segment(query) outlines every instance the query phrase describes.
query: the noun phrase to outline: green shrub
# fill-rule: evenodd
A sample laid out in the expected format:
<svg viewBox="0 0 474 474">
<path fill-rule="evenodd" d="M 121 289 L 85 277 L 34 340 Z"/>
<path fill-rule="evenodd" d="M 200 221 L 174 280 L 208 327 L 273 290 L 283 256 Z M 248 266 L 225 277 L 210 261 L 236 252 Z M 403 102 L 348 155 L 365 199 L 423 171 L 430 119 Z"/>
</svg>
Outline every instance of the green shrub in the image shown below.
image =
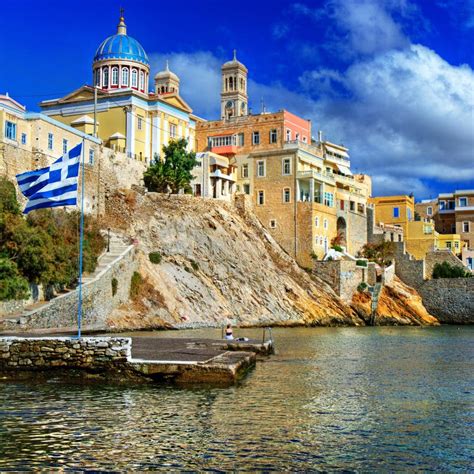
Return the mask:
<svg viewBox="0 0 474 474">
<path fill-rule="evenodd" d="M 367 261 L 365 260 L 357 260 L 356 263 L 357 266 L 366 267 L 367 267 Z"/>
<path fill-rule="evenodd" d="M 191 265 L 191 266 L 194 271 L 198 271 L 199 270 L 199 266 L 198 263 L 193 260 L 190 261 Z"/>
<path fill-rule="evenodd" d="M 16 263 L 6 258 L 0 258 L 0 301 L 17 300 L 26 299 L 30 293 L 28 281 L 20 275 Z"/>
<path fill-rule="evenodd" d="M 444 262 L 435 264 L 432 275 L 433 279 L 446 278 L 465 278 L 473 276 L 471 272 L 461 267 L 455 265 L 451 265 L 449 262 L 445 261 Z"/>
<path fill-rule="evenodd" d="M 130 294 L 130 299 L 135 300 L 138 296 L 140 292 L 141 287 L 143 283 L 143 279 L 139 272 L 134 272 L 131 279 Z"/>
<path fill-rule="evenodd" d="M 339 252 L 343 252 L 343 248 L 339 245 L 338 244 L 334 244 L 332 247 L 332 249 L 333 249 Z"/>
<path fill-rule="evenodd" d="M 313 250 L 310 254 L 311 258 L 315 260 L 318 260 L 318 256 Z"/>
<path fill-rule="evenodd" d="M 149 255 L 149 259 L 151 263 L 156 264 L 160 264 L 162 260 L 162 256 L 161 253 L 157 252 L 150 252 Z"/>
<path fill-rule="evenodd" d="M 112 296 L 115 296 L 117 292 L 118 286 L 118 280 L 116 278 L 112 278 L 111 282 L 112 290 Z"/>
<path fill-rule="evenodd" d="M 359 284 L 357 288 L 357 291 L 362 292 L 364 292 L 368 287 L 368 285 L 364 282 L 363 282 Z"/>
</svg>

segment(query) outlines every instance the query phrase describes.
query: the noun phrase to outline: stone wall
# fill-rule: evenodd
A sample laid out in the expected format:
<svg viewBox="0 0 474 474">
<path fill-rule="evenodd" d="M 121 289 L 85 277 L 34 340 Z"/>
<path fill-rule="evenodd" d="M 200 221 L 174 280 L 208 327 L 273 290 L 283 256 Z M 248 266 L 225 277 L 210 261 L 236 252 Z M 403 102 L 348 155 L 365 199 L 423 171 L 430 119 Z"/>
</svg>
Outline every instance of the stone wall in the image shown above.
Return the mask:
<svg viewBox="0 0 474 474">
<path fill-rule="evenodd" d="M 357 266 L 355 261 L 335 260 L 331 261 L 313 261 L 313 273 L 326 283 L 343 299 L 347 301 L 351 300 L 353 295 L 357 290 L 359 284 L 366 281 L 366 269 L 362 267 Z"/>
<path fill-rule="evenodd" d="M 347 228 L 347 239 L 346 244 L 347 250 L 350 254 L 355 255 L 358 253 L 367 242 L 367 235 L 368 231 L 367 220 L 367 216 L 353 211 L 345 211 L 337 210 L 337 217 L 341 217 L 345 219 Z"/>
<path fill-rule="evenodd" d="M 132 274 L 137 270 L 138 263 L 135 258 L 135 248 L 131 246 L 102 272 L 93 279 L 83 284 L 83 310 L 82 323 L 84 329 L 105 329 L 108 315 L 117 307 L 129 300 L 130 287 Z M 0 329 L 5 331 L 14 330 L 47 329 L 56 329 L 61 328 L 74 329 L 77 325 L 78 301 L 78 292 L 75 290 L 55 298 L 43 306 L 22 317 L 2 320 L 0 324 Z M 117 281 L 117 291 L 115 295 L 112 294 L 112 281 L 115 277 Z"/>
<path fill-rule="evenodd" d="M 414 288 L 418 288 L 423 283 L 425 276 L 425 260 L 416 260 L 411 256 L 405 252 L 405 242 L 397 242 L 395 245 L 395 274 L 406 284 Z"/>
<path fill-rule="evenodd" d="M 458 257 L 456 257 L 450 249 L 438 249 L 438 250 L 427 252 L 425 259 L 425 275 L 427 279 L 431 279 L 433 274 L 434 266 L 438 263 L 448 262 L 449 264 L 468 270 L 468 269 Z"/>
<path fill-rule="evenodd" d="M 474 324 L 474 277 L 470 278 L 459 278 L 439 279 L 426 281 L 417 289 L 421 295 L 425 306 L 429 313 L 437 317 L 441 323 L 450 324 Z"/>
<path fill-rule="evenodd" d="M 88 150 L 92 145 L 86 144 L 85 165 L 85 211 L 100 217 L 105 211 L 105 202 L 113 191 L 141 184 L 146 165 L 144 162 L 128 158 L 125 154 L 94 144 L 95 150 L 93 163 L 89 162 Z M 0 142 L 0 175 L 5 176 L 16 184 L 15 175 L 23 172 L 37 169 L 48 166 L 60 156 L 50 156 L 43 152 L 26 150 L 8 143 Z M 18 190 L 17 195 L 21 204 L 25 206 L 26 200 Z M 81 188 L 79 184 L 79 194 Z"/>
<path fill-rule="evenodd" d="M 85 369 L 92 372 L 114 369 L 118 370 L 131 359 L 131 338 L 99 337 L 89 337 L 78 339 L 64 337 L 54 338 L 35 338 L 1 337 L 0 342 L 0 373 L 4 374 L 14 370 L 18 377 L 18 371 L 34 371 L 56 369 Z"/>
<path fill-rule="evenodd" d="M 42 285 L 30 284 L 30 297 L 24 300 L 20 300 L 0 301 L 0 316 L 4 316 L 13 314 L 21 312 L 26 306 L 36 303 L 36 302 L 44 300 L 44 294 L 43 290 Z"/>
</svg>

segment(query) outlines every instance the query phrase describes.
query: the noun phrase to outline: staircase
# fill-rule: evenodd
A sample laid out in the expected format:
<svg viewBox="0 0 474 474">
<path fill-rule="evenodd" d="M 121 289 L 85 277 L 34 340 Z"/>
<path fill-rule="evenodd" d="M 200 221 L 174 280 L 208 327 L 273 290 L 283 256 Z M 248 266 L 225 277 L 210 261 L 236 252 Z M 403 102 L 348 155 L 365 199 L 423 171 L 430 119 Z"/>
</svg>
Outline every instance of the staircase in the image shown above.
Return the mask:
<svg viewBox="0 0 474 474">
<path fill-rule="evenodd" d="M 374 287 L 371 288 L 370 291 L 372 295 L 371 304 L 371 312 L 370 325 L 373 326 L 375 325 L 376 313 L 379 297 L 381 291 L 382 285 L 381 283 L 375 283 Z"/>
</svg>

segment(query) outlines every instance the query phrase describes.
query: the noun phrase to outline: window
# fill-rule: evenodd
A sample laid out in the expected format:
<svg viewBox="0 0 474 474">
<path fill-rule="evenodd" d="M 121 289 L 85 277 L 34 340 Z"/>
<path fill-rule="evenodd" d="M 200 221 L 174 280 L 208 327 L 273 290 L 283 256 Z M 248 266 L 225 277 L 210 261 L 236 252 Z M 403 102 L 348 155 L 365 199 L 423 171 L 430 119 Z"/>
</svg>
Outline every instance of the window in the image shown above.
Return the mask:
<svg viewBox="0 0 474 474">
<path fill-rule="evenodd" d="M 177 135 L 177 128 L 175 124 L 171 124 L 170 122 L 169 127 L 169 134 L 171 138 L 175 138 Z"/>
<path fill-rule="evenodd" d="M 67 139 L 63 139 L 62 144 L 63 144 L 62 148 L 63 152 L 63 155 L 67 153 L 68 149 L 68 141 Z"/>
<path fill-rule="evenodd" d="M 324 193 L 324 205 L 328 206 L 329 207 L 333 207 L 334 203 L 334 197 L 333 193 L 325 192 Z"/>
<path fill-rule="evenodd" d="M 243 185 L 244 193 L 248 195 L 250 194 L 250 186 L 249 184 L 245 184 Z"/>
<path fill-rule="evenodd" d="M 344 211 L 345 209 L 345 205 L 344 200 L 341 199 L 340 202 L 340 210 Z"/>
<path fill-rule="evenodd" d="M 323 238 L 324 237 L 320 236 L 320 245 L 323 245 Z"/>
<path fill-rule="evenodd" d="M 308 137 L 304 136 L 302 141 L 304 142 L 302 143 L 307 143 L 307 138 Z"/>
<path fill-rule="evenodd" d="M 238 137 L 238 146 L 244 146 L 244 133 L 239 133 L 237 139 Z"/>
<path fill-rule="evenodd" d="M 324 229 L 328 229 L 328 220 L 325 218 L 323 222 L 323 225 Z"/>
<path fill-rule="evenodd" d="M 104 67 L 106 68 L 103 68 L 103 75 L 102 73 L 103 81 L 103 87 L 108 87 L 109 83 L 109 71 L 108 67 Z"/>
<path fill-rule="evenodd" d="M 410 222 L 412 219 L 412 213 L 411 209 L 408 208 L 407 211 L 407 217 Z"/>
<path fill-rule="evenodd" d="M 111 85 L 118 85 L 119 76 L 119 72 L 118 67 L 113 67 L 112 70 Z"/>
<path fill-rule="evenodd" d="M 131 86 L 135 88 L 137 88 L 137 76 L 138 74 L 136 69 L 132 69 L 131 78 Z"/>
<path fill-rule="evenodd" d="M 52 133 L 48 133 L 48 148 L 49 150 L 53 150 L 53 135 Z"/>
<path fill-rule="evenodd" d="M 129 83 L 129 69 L 127 68 L 123 68 L 122 71 L 122 85 L 128 87 Z"/>
<path fill-rule="evenodd" d="M 428 206 L 427 209 L 427 215 L 431 216 L 433 214 L 433 210 L 431 206 Z"/>
<path fill-rule="evenodd" d="M 142 71 L 140 71 L 140 90 L 144 90 L 145 88 L 144 72 Z"/>
<path fill-rule="evenodd" d="M 8 121 L 6 121 L 5 124 L 5 137 L 12 140 L 16 140 L 17 129 L 17 125 L 15 123 Z"/>
<path fill-rule="evenodd" d="M 432 227 L 428 225 L 429 226 L 424 226 L 424 234 L 431 234 L 433 233 L 433 229 Z"/>
<path fill-rule="evenodd" d="M 95 152 L 94 154 L 94 149 L 91 148 L 89 151 L 89 164 L 92 165 L 94 164 L 94 158 Z"/>
<path fill-rule="evenodd" d="M 296 133 L 295 136 L 296 141 L 299 141 L 300 134 L 298 133 Z"/>
<path fill-rule="evenodd" d="M 464 221 L 462 224 L 462 230 L 464 233 L 468 233 L 469 231 L 469 221 Z"/>
<path fill-rule="evenodd" d="M 257 201 L 258 205 L 264 205 L 264 191 L 258 191 L 258 197 Z"/>
<path fill-rule="evenodd" d="M 248 164 L 243 164 L 242 167 L 242 178 L 248 178 L 249 175 L 248 170 Z"/>
<path fill-rule="evenodd" d="M 142 117 L 138 117 L 137 120 L 137 126 L 138 130 L 141 130 L 142 128 Z M 171 130 L 171 125 L 170 127 L 170 132 Z"/>
<path fill-rule="evenodd" d="M 21 136 L 21 143 L 22 145 L 26 145 L 27 141 L 27 135 L 24 133 L 22 133 Z"/>
<path fill-rule="evenodd" d="M 465 197 L 460 197 L 459 200 L 459 207 L 466 207 L 467 205 L 467 198 Z"/>
<path fill-rule="evenodd" d="M 291 199 L 290 188 L 284 188 L 283 193 L 283 202 L 286 203 L 290 203 Z"/>
<path fill-rule="evenodd" d="M 393 210 L 393 217 L 395 218 L 399 218 L 399 207 L 394 207 Z"/>
<path fill-rule="evenodd" d="M 252 141 L 253 145 L 259 145 L 260 143 L 260 133 L 258 131 L 254 131 L 252 135 Z"/>
<path fill-rule="evenodd" d="M 439 209 L 441 210 L 445 210 L 446 208 L 446 202 L 444 201 L 440 201 L 439 204 Z"/>
<path fill-rule="evenodd" d="M 276 129 L 272 129 L 270 132 L 270 144 L 277 143 L 277 131 Z"/>
<path fill-rule="evenodd" d="M 315 227 L 319 227 L 319 217 L 315 217 Z"/>
<path fill-rule="evenodd" d="M 285 175 L 291 175 L 291 160 L 287 158 L 285 159 L 283 159 L 283 167 L 282 174 Z"/>
<path fill-rule="evenodd" d="M 354 201 L 350 201 L 350 211 L 355 211 L 355 203 Z"/>
<path fill-rule="evenodd" d="M 402 240 L 402 235 L 400 234 L 398 234 L 398 241 L 401 242 Z"/>
<path fill-rule="evenodd" d="M 447 208 L 450 210 L 454 210 L 455 208 L 455 201 L 453 200 L 449 200 L 447 204 Z"/>
<path fill-rule="evenodd" d="M 100 69 L 96 69 L 95 74 L 95 84 L 96 86 L 100 86 Z"/>
<path fill-rule="evenodd" d="M 286 140 L 287 142 L 291 141 L 291 131 L 292 130 L 288 129 L 286 131 Z"/>
<path fill-rule="evenodd" d="M 454 244 L 455 248 L 458 249 L 459 249 L 459 241 L 455 241 Z"/>
<path fill-rule="evenodd" d="M 449 241 L 446 241 L 446 247 L 449 249 L 451 249 L 452 245 L 453 244 Z"/>
<path fill-rule="evenodd" d="M 264 177 L 265 175 L 265 161 L 258 161 L 257 164 L 257 177 Z"/>
<path fill-rule="evenodd" d="M 277 220 L 273 219 L 271 220 L 270 221 L 270 228 L 275 229 L 276 227 L 276 221 Z"/>
</svg>

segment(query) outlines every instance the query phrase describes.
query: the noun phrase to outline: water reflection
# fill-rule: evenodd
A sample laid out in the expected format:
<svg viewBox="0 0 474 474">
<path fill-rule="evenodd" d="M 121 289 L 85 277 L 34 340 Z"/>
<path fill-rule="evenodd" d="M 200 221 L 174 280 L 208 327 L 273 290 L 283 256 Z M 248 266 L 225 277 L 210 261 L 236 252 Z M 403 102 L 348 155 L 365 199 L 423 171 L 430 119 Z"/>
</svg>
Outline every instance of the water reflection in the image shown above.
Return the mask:
<svg viewBox="0 0 474 474">
<path fill-rule="evenodd" d="M 401 469 L 468 470 L 472 468 L 472 362 L 474 333 L 471 328 L 439 328 L 419 330 L 407 328 L 290 329 L 274 331 L 278 349 L 277 355 L 261 363 L 239 386 L 227 388 L 122 387 L 69 385 L 56 382 L 41 384 L 0 384 L 0 469 L 42 468 L 46 470 L 62 468 L 116 470 L 187 469 L 295 470 L 326 469 L 386 470 Z M 167 333 L 166 337 L 184 337 L 190 333 Z M 248 330 L 242 335 L 260 335 L 259 331 Z M 209 336 L 210 331 L 193 332 L 193 335 Z"/>
</svg>

